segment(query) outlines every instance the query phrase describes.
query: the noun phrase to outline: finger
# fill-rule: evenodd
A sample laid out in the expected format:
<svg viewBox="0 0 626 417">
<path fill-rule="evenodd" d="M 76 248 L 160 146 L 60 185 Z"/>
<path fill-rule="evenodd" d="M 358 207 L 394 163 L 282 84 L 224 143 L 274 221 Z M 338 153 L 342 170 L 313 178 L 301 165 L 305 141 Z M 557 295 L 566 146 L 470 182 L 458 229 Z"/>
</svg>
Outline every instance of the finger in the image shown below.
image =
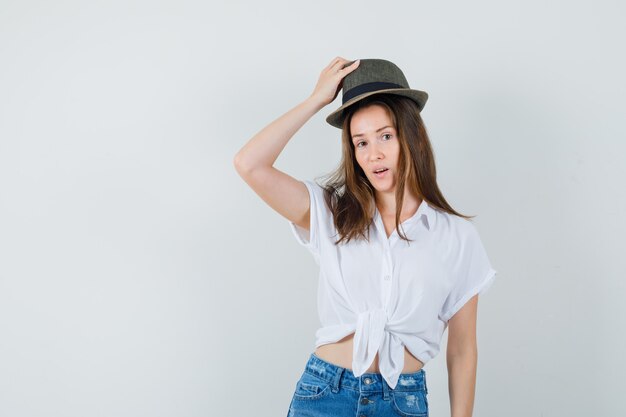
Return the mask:
<svg viewBox="0 0 626 417">
<path fill-rule="evenodd" d="M 330 70 L 330 72 L 334 75 L 341 75 L 345 72 L 344 70 L 354 64 L 357 61 L 350 61 L 342 58 L 342 60 L 335 63 L 335 64 Z"/>
<path fill-rule="evenodd" d="M 335 73 L 349 64 L 351 61 L 341 57 L 337 57 L 337 59 L 334 63 L 330 68 L 333 73 Z"/>
<path fill-rule="evenodd" d="M 356 69 L 360 63 L 360 60 L 355 60 L 345 66 L 337 71 L 337 73 L 341 75 L 342 77 L 350 73 Z"/>
<path fill-rule="evenodd" d="M 349 69 L 350 71 L 354 68 L 355 68 L 360 64 L 360 60 L 358 59 L 353 61 L 348 64 L 343 68 L 341 69 Z"/>
<path fill-rule="evenodd" d="M 339 57 L 336 57 L 323 69 L 326 71 L 330 70 L 343 58 Z"/>
</svg>

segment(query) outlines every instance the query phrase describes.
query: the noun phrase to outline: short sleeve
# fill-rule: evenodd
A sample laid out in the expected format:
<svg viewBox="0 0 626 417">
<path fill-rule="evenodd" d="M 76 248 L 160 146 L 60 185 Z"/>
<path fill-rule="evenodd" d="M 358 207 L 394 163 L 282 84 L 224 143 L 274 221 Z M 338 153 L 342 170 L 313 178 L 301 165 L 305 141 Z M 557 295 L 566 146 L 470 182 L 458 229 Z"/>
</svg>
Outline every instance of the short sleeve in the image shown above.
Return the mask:
<svg viewBox="0 0 626 417">
<path fill-rule="evenodd" d="M 300 227 L 293 222 L 289 221 L 290 227 L 298 243 L 305 247 L 311 252 L 316 255 L 319 251 L 319 238 L 321 225 L 325 216 L 324 204 L 323 188 L 315 182 L 308 180 L 303 181 L 306 186 L 309 193 L 310 203 L 310 227 L 309 231 Z"/>
<path fill-rule="evenodd" d="M 485 249 L 483 245 L 476 227 L 468 221 L 465 235 L 461 237 L 460 249 L 458 253 L 459 257 L 452 270 L 452 275 L 453 284 L 450 292 L 443 305 L 440 316 L 441 320 L 446 322 L 467 303 L 468 300 L 477 294 L 483 294 L 490 288 L 494 281 L 497 271 L 492 267 Z"/>
</svg>

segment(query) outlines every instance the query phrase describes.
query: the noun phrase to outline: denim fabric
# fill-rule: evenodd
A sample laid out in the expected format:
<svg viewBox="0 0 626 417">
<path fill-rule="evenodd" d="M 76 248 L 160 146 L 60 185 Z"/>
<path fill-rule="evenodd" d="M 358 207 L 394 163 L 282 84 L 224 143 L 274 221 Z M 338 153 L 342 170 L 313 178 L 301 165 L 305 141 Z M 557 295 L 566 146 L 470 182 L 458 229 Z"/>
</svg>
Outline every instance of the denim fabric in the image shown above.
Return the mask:
<svg viewBox="0 0 626 417">
<path fill-rule="evenodd" d="M 391 389 L 380 373 L 365 373 L 357 378 L 350 369 L 340 367 L 324 360 L 312 353 L 307 361 L 304 371 L 296 385 L 287 416 L 288 417 L 376 417 L 399 416 L 428 417 L 427 387 L 424 368 L 414 373 L 401 373 L 395 389 Z"/>
</svg>

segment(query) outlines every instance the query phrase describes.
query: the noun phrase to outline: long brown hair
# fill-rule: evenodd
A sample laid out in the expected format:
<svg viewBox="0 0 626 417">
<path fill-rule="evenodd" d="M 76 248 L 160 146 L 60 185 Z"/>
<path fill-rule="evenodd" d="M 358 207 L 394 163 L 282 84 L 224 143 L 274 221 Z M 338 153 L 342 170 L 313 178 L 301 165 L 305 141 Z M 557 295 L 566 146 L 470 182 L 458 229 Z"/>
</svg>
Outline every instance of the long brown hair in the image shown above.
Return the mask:
<svg viewBox="0 0 626 417">
<path fill-rule="evenodd" d="M 468 219 L 476 216 L 463 215 L 455 211 L 444 198 L 436 182 L 436 170 L 433 150 L 417 104 L 409 98 L 397 95 L 379 93 L 367 97 L 344 110 L 346 115 L 343 122 L 342 135 L 342 159 L 337 169 L 326 176 L 327 180 L 323 183 L 325 201 L 333 215 L 335 226 L 340 236 L 336 244 L 361 237 L 369 241 L 369 226 L 373 218 L 375 206 L 375 190 L 356 160 L 354 145 L 351 139 L 350 124 L 352 117 L 357 110 L 373 105 L 383 106 L 388 112 L 396 129 L 400 147 L 398 166 L 398 182 L 396 188 L 396 224 L 400 224 L 400 217 L 403 204 L 404 190 L 406 186 L 430 205 L 446 212 Z M 398 234 L 404 240 L 411 241 L 399 229 Z"/>
</svg>

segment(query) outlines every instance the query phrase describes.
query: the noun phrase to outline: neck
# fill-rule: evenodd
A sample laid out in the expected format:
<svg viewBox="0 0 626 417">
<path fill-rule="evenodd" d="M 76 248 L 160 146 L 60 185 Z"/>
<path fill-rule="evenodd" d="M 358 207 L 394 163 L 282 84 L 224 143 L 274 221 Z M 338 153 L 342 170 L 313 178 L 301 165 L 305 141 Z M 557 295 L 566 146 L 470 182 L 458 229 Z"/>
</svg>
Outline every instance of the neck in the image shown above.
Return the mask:
<svg viewBox="0 0 626 417">
<path fill-rule="evenodd" d="M 395 192 L 385 194 L 377 193 L 376 200 L 376 205 L 381 216 L 386 216 L 395 217 L 396 207 Z M 409 213 L 415 213 L 423 200 L 421 198 L 413 195 L 407 191 L 405 191 L 402 210 L 401 211 L 401 215 Z"/>
</svg>

